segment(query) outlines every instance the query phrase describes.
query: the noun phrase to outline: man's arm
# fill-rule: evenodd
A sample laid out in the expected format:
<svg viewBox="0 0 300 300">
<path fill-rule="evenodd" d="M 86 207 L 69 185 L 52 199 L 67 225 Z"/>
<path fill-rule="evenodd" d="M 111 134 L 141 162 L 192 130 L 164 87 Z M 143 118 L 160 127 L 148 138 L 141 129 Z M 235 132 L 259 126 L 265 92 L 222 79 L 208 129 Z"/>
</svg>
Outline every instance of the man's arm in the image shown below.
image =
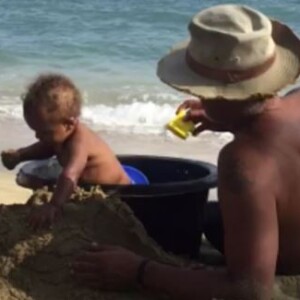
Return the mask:
<svg viewBox="0 0 300 300">
<path fill-rule="evenodd" d="M 228 274 L 227 270 L 212 270 L 200 269 L 196 270 L 184 268 L 175 267 L 151 261 L 146 265 L 141 286 L 147 290 L 155 293 L 168 295 L 170 299 L 187 300 L 210 300 L 214 299 L 243 300 L 269 299 L 261 295 L 261 287 L 254 284 L 249 284 L 247 280 L 235 280 Z M 101 245 L 92 250 L 84 252 L 83 254 L 76 258 L 72 265 L 74 276 L 82 283 L 93 288 L 101 289 L 118 290 L 134 286 L 137 282 L 137 271 L 142 261 L 141 257 L 128 250 L 113 246 Z"/>
<path fill-rule="evenodd" d="M 194 271 L 182 270 L 154 263 L 150 264 L 145 273 L 145 284 L 148 288 L 171 294 L 174 299 L 208 299 L 213 298 L 247 300 L 270 300 L 276 265 L 278 248 L 278 229 L 276 207 L 276 203 L 272 193 L 274 187 L 270 186 L 270 179 L 274 173 L 269 162 L 254 150 L 242 149 L 234 152 L 231 144 L 221 152 L 219 160 L 219 197 L 222 211 L 224 227 L 225 252 L 227 265 L 227 271 L 208 271 L 204 270 Z"/>
<path fill-rule="evenodd" d="M 274 181 L 272 180 L 275 174 L 270 156 L 266 155 L 259 150 L 250 148 L 250 146 L 229 144 L 220 154 L 218 165 L 218 174 L 219 178 L 218 187 L 219 197 L 223 219 L 225 239 L 225 252 L 228 271 L 232 279 L 237 282 L 241 281 L 245 289 L 251 291 L 256 291 L 252 299 L 270 299 L 277 261 L 279 237 L 278 236 L 278 225 Z"/>
</svg>

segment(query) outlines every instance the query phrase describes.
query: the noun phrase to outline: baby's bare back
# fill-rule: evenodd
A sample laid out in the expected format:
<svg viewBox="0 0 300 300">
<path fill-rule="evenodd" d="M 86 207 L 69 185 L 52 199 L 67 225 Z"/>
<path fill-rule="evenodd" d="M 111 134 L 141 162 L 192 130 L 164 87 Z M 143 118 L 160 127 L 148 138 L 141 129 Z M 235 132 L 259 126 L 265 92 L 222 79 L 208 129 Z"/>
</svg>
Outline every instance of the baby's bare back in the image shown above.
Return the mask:
<svg viewBox="0 0 300 300">
<path fill-rule="evenodd" d="M 64 166 L 68 158 L 68 147 L 77 147 L 82 149 L 78 153 L 78 157 L 83 153 L 87 158 L 86 165 L 80 177 L 80 182 L 90 184 L 129 184 L 130 181 L 116 156 L 107 144 L 95 133 L 85 125 L 81 123 L 79 123 L 73 135 L 57 154 L 60 163 Z"/>
</svg>

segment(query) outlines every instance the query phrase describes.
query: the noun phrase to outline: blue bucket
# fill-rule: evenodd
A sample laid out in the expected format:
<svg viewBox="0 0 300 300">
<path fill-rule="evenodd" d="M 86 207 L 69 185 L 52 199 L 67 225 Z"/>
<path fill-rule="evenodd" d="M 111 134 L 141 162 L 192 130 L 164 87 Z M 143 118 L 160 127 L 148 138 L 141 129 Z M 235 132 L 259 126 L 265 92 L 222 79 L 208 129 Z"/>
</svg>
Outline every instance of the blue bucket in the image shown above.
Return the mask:
<svg viewBox="0 0 300 300">
<path fill-rule="evenodd" d="M 131 166 L 126 165 L 122 165 L 123 168 L 132 182 L 132 184 L 141 185 L 149 185 L 149 181 L 145 174 L 136 168 L 135 168 Z"/>
</svg>

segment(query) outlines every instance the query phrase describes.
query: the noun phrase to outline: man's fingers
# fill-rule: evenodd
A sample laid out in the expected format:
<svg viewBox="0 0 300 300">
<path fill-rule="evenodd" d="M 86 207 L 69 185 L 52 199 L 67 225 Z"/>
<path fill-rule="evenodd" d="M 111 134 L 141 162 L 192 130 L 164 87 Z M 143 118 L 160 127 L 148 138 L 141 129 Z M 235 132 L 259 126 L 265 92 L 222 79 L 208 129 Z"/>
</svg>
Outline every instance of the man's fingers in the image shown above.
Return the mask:
<svg viewBox="0 0 300 300">
<path fill-rule="evenodd" d="M 90 245 L 90 246 L 87 250 L 92 252 L 105 251 L 110 251 L 118 249 L 120 247 L 109 245 L 99 245 L 95 242 Z"/>
<path fill-rule="evenodd" d="M 71 267 L 75 274 L 76 273 L 81 274 L 92 273 L 97 272 L 98 269 L 96 264 L 94 263 L 83 261 L 79 261 L 72 263 Z"/>
<path fill-rule="evenodd" d="M 78 284 L 81 284 L 92 289 L 101 289 L 102 291 L 107 290 L 117 290 L 116 288 L 112 288 L 103 283 L 103 282 L 98 274 L 89 274 L 83 275 L 79 277 L 78 276 L 74 274 L 74 278 L 77 280 Z"/>
<path fill-rule="evenodd" d="M 72 275 L 76 280 L 85 284 L 86 285 L 91 285 L 91 283 L 94 287 L 98 281 L 99 283 L 99 279 L 100 275 L 96 272 L 79 272 L 75 271 Z"/>
<path fill-rule="evenodd" d="M 82 273 L 74 272 L 73 275 L 76 279 L 82 282 L 86 282 L 95 281 L 97 278 L 97 274 L 93 272 L 94 273 Z"/>
<path fill-rule="evenodd" d="M 191 121 L 196 124 L 201 122 L 206 119 L 206 116 L 204 110 L 200 109 L 196 109 L 198 110 L 189 110 L 186 115 L 184 119 L 186 121 Z"/>
<path fill-rule="evenodd" d="M 184 101 L 178 108 L 176 112 L 177 115 L 179 111 L 183 109 L 200 109 L 202 107 L 201 102 L 199 99 L 188 99 Z"/>
<path fill-rule="evenodd" d="M 94 267 L 101 264 L 101 260 L 106 256 L 107 252 L 110 252 L 120 248 L 119 247 L 107 245 L 101 245 L 93 244 L 84 252 L 83 252 L 76 257 L 75 257 L 74 261 L 72 265 L 73 267 L 73 265 L 77 267 L 90 268 L 89 266 L 91 265 Z"/>
<path fill-rule="evenodd" d="M 195 136 L 202 132 L 206 130 L 208 130 L 207 124 L 203 123 L 202 123 L 196 127 L 193 132 L 194 137 Z"/>
<path fill-rule="evenodd" d="M 86 251 L 84 252 L 75 258 L 75 263 L 89 263 L 94 264 L 98 263 L 100 258 L 101 258 L 101 254 L 100 252 L 96 252 Z"/>
<path fill-rule="evenodd" d="M 181 110 L 189 108 L 187 107 L 189 106 L 185 103 L 182 104 L 177 108 L 176 113 L 177 115 Z"/>
</svg>

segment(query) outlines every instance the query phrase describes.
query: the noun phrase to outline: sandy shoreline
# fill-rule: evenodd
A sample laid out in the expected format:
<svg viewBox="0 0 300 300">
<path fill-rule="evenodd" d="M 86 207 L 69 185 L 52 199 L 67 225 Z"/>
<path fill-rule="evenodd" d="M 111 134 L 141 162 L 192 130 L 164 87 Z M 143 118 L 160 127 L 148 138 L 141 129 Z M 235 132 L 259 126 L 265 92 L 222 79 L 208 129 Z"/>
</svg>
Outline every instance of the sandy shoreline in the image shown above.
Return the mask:
<svg viewBox="0 0 300 300">
<path fill-rule="evenodd" d="M 3 204 L 21 203 L 25 203 L 26 201 L 32 193 L 29 189 L 26 189 L 18 186 L 15 182 L 15 173 L 13 172 L 8 172 L 2 171 L 4 172 L 0 172 L 0 203 Z"/>
<path fill-rule="evenodd" d="M 219 151 L 228 140 L 228 137 L 222 138 L 209 134 L 204 134 L 197 138 L 191 138 L 187 141 L 182 141 L 176 138 L 171 137 L 167 135 L 146 135 L 124 134 L 119 134 L 115 132 L 101 132 L 101 136 L 111 147 L 117 154 L 133 154 L 156 155 L 178 157 L 194 159 L 205 161 L 216 164 Z M 11 148 L 12 149 L 25 146 L 35 141 L 34 134 L 30 131 L 22 120 L 2 119 L 0 123 L 1 146 L 0 151 Z M 31 191 L 17 186 L 15 182 L 15 177 L 17 170 L 7 172 L 0 163 L 0 203 L 22 203 L 27 199 Z M 215 199 L 215 191 L 212 191 L 210 198 Z"/>
</svg>

